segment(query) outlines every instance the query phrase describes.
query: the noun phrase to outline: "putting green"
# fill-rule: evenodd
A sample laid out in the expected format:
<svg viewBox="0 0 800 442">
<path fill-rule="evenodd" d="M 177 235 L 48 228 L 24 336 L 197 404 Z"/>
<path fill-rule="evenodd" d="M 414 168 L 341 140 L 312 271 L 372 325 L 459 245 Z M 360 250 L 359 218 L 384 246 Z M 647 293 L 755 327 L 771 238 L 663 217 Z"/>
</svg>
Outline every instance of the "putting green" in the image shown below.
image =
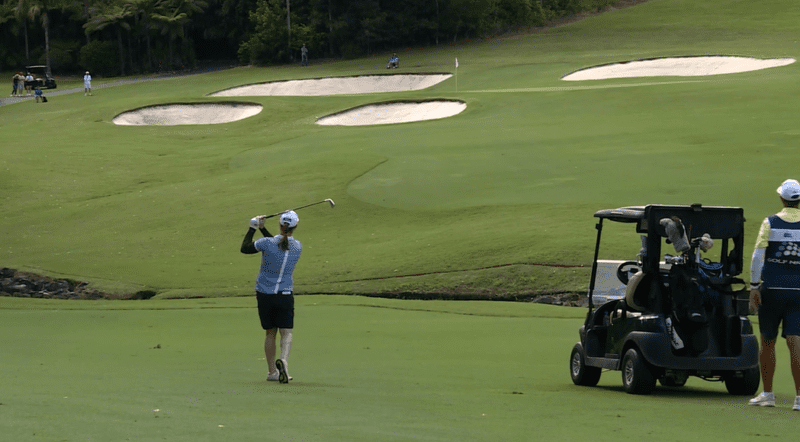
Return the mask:
<svg viewBox="0 0 800 442">
<path fill-rule="evenodd" d="M 612 204 L 687 203 L 670 195 L 692 187 L 695 201 L 707 202 L 724 200 L 725 204 L 742 205 L 728 189 L 749 187 L 750 175 L 729 173 L 731 164 L 744 164 L 751 155 L 748 148 L 755 141 L 753 135 L 783 138 L 779 133 L 762 134 L 762 119 L 741 116 L 771 114 L 777 104 L 761 93 L 780 90 L 784 85 L 767 85 L 776 77 L 768 76 L 763 78 L 734 78 L 720 82 L 663 82 L 653 85 L 577 90 L 516 92 L 512 97 L 500 92 L 503 104 L 485 105 L 486 98 L 465 92 L 468 109 L 456 117 L 398 132 L 402 145 L 381 146 L 378 139 L 365 135 L 367 144 L 390 159 L 353 182 L 348 189 L 353 196 L 372 204 L 403 209 L 451 209 L 473 206 L 498 206 L 520 204 L 580 204 L 589 201 L 608 201 Z M 726 107 L 732 118 L 709 123 L 706 109 Z M 746 84 L 757 84 L 754 90 L 740 92 L 740 100 L 730 101 L 730 90 L 742 88 Z M 790 129 L 792 123 L 783 115 L 775 114 L 774 126 Z M 468 141 L 457 135 L 460 127 L 471 127 L 476 136 Z M 709 142 L 727 133 L 739 133 L 742 137 L 719 143 Z M 438 135 L 435 152 L 431 152 L 429 141 L 436 133 L 452 133 L 451 137 Z M 679 184 L 674 181 L 676 176 L 693 168 L 703 173 L 681 177 Z M 490 136 L 498 130 L 503 134 L 501 144 Z"/>
</svg>

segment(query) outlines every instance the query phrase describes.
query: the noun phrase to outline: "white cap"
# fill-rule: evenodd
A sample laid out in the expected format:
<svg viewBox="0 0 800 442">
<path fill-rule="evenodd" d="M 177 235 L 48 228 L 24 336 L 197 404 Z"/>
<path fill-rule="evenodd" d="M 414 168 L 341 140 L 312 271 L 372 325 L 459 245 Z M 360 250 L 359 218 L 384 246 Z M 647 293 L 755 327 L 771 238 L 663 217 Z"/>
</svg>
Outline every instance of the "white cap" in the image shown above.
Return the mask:
<svg viewBox="0 0 800 442">
<path fill-rule="evenodd" d="M 279 220 L 279 224 L 285 226 L 289 228 L 293 228 L 298 224 L 299 220 L 298 216 L 295 212 L 290 210 L 290 211 L 285 212 L 280 216 Z"/>
<path fill-rule="evenodd" d="M 782 183 L 780 187 L 777 188 L 777 192 L 781 197 L 783 199 L 787 201 L 796 201 L 800 200 L 800 183 L 796 180 L 792 179 L 788 179 Z"/>
</svg>

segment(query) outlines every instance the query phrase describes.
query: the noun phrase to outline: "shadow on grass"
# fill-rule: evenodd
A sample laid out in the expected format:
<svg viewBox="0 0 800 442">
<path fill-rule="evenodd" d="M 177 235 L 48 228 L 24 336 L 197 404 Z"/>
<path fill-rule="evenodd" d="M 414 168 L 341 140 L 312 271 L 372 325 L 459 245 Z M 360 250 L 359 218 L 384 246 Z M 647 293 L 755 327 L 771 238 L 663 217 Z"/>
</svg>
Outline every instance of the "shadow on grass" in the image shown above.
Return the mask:
<svg viewBox="0 0 800 442">
<path fill-rule="evenodd" d="M 273 382 L 264 380 L 254 381 L 242 383 L 245 385 L 253 388 L 253 390 L 262 393 L 277 393 L 282 394 L 286 393 L 291 394 L 314 393 L 330 389 L 343 389 L 348 387 L 341 385 L 336 385 L 313 382 L 305 382 L 298 380 L 294 380 L 286 384 L 281 384 L 277 382 Z"/>
<path fill-rule="evenodd" d="M 645 395 L 629 395 L 631 398 L 652 398 L 662 400 L 701 401 L 705 403 L 714 403 L 739 405 L 746 406 L 748 399 L 752 396 L 746 395 L 732 395 L 724 391 L 703 388 L 701 384 L 695 385 L 689 385 L 682 387 L 666 387 L 658 384 L 651 394 Z M 613 394 L 618 394 L 627 395 L 629 394 L 625 392 L 620 380 L 620 385 L 600 385 L 590 388 Z M 698 378 L 690 378 L 690 382 L 693 380 L 698 383 Z M 722 386 L 722 382 L 707 381 L 710 383 L 718 383 Z M 621 372 L 609 372 L 611 377 L 615 373 Z M 588 388 L 586 387 L 574 386 L 577 388 Z"/>
</svg>

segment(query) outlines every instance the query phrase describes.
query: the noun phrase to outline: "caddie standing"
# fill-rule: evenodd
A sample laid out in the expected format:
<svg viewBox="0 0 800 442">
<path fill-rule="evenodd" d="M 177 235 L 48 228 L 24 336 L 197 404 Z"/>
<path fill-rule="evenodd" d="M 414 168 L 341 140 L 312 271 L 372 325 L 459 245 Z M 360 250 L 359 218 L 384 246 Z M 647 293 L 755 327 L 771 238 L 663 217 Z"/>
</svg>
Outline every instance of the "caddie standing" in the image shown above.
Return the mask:
<svg viewBox="0 0 800 442">
<path fill-rule="evenodd" d="M 758 310 L 759 326 L 761 337 L 759 361 L 763 385 L 763 392 L 749 401 L 750 405 L 774 407 L 773 379 L 776 366 L 775 345 L 777 339 L 779 325 L 783 323 L 783 336 L 786 340 L 790 354 L 791 370 L 795 385 L 796 393 L 793 410 L 800 411 L 800 208 L 800 183 L 796 180 L 790 179 L 783 182 L 777 190 L 784 207 L 782 211 L 765 219 L 761 225 L 751 262 L 751 281 L 750 302 L 752 307 Z"/>
</svg>

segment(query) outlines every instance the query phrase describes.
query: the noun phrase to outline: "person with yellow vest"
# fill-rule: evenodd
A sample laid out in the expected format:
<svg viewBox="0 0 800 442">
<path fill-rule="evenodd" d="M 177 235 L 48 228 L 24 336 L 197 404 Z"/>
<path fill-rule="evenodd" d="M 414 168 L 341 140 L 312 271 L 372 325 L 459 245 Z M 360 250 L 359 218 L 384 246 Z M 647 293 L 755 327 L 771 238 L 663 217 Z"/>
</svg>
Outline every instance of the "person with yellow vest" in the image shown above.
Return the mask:
<svg viewBox="0 0 800 442">
<path fill-rule="evenodd" d="M 751 263 L 751 283 L 750 299 L 751 307 L 758 311 L 759 327 L 761 334 L 761 346 L 759 356 L 759 362 L 763 386 L 763 392 L 749 401 L 749 405 L 774 407 L 776 402 L 773 390 L 773 379 L 776 367 L 775 345 L 777 340 L 779 325 L 783 324 L 782 336 L 786 339 L 790 354 L 790 366 L 795 385 L 796 393 L 793 410 L 800 411 L 800 208 L 800 182 L 788 178 L 777 190 L 784 207 L 782 211 L 765 219 L 762 223 L 757 239 Z"/>
</svg>

